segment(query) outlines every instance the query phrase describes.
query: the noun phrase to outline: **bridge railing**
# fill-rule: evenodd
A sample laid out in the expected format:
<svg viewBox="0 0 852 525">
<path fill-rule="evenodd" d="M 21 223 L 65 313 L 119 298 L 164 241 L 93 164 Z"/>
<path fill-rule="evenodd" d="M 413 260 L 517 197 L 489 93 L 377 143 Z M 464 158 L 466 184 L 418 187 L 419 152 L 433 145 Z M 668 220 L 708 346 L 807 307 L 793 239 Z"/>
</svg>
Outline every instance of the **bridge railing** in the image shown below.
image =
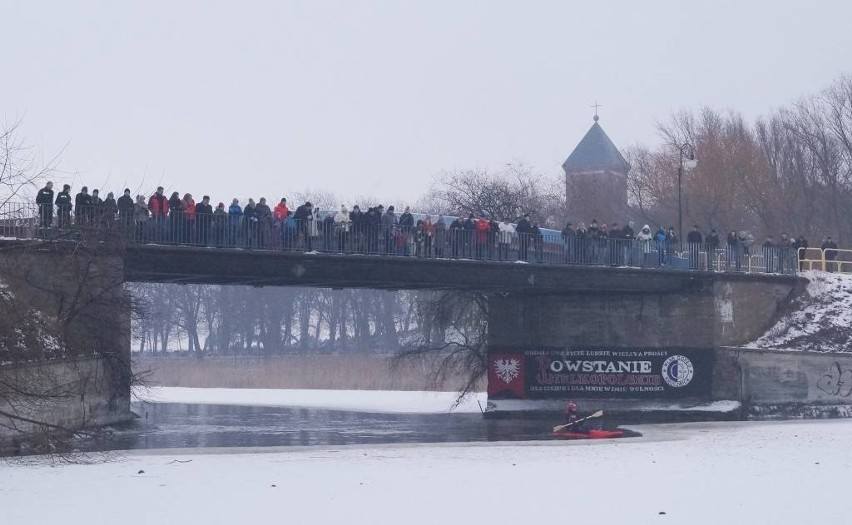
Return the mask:
<svg viewBox="0 0 852 525">
<path fill-rule="evenodd" d="M 818 270 L 831 272 L 844 273 L 852 273 L 852 250 L 847 249 L 829 248 L 824 249 L 818 248 L 799 248 L 797 252 L 800 271 Z"/>
<path fill-rule="evenodd" d="M 235 215 L 219 211 L 212 214 L 173 212 L 165 215 L 110 206 L 94 206 L 77 209 L 16 204 L 4 206 L 0 212 L 0 236 L 22 238 L 53 238 L 117 239 L 138 244 L 170 244 L 218 248 L 358 254 L 402 257 L 441 258 L 565 265 L 620 266 L 626 267 L 773 273 L 794 273 L 799 266 L 796 252 L 790 247 L 724 246 L 701 244 L 679 244 L 646 240 L 568 236 L 547 229 L 537 234 L 495 230 L 491 228 L 452 228 L 443 223 L 410 225 L 372 223 L 365 217 L 359 221 L 337 222 L 332 214 L 309 220 L 289 219 L 279 220 L 270 215 Z"/>
<path fill-rule="evenodd" d="M 38 217 L 36 205 L 22 203 L 8 202 L 0 206 L 0 237 L 21 238 L 27 239 L 36 237 L 38 233 Z"/>
</svg>

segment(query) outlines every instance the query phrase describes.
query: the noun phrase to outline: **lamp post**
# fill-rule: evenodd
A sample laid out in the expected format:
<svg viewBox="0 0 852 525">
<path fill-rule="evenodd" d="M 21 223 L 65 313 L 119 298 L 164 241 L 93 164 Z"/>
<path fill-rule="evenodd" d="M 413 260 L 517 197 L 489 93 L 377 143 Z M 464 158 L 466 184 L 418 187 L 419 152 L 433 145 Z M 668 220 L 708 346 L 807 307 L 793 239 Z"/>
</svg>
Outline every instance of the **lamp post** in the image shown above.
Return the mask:
<svg viewBox="0 0 852 525">
<path fill-rule="evenodd" d="M 682 205 L 682 178 L 684 166 L 689 168 L 693 168 L 697 165 L 697 161 L 695 159 L 694 149 L 692 145 L 688 143 L 676 146 L 679 152 L 678 177 L 678 223 L 679 227 L 678 231 L 679 243 L 683 243 Z"/>
</svg>

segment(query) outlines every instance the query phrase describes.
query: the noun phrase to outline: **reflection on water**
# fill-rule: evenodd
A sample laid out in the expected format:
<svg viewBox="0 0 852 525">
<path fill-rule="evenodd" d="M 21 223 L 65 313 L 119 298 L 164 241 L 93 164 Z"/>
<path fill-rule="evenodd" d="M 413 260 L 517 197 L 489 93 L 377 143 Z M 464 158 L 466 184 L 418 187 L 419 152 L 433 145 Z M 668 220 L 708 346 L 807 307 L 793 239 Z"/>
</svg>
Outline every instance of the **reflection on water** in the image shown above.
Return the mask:
<svg viewBox="0 0 852 525">
<path fill-rule="evenodd" d="M 80 443 L 79 448 L 85 450 L 113 450 L 192 447 L 230 447 L 369 444 L 531 440 L 548 439 L 553 422 L 538 420 L 485 419 L 481 414 L 384 414 L 300 408 L 181 404 L 134 404 L 134 411 L 143 417 L 112 431 L 109 437 L 99 443 L 89 442 Z"/>
</svg>

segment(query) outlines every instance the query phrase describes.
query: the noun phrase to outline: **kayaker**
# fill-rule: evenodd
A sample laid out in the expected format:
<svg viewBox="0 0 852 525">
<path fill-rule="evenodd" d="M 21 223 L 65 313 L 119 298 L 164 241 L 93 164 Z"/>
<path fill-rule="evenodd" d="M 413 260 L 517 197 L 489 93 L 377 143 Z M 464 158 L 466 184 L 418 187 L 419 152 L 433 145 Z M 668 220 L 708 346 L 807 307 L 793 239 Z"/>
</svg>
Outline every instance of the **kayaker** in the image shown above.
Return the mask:
<svg viewBox="0 0 852 525">
<path fill-rule="evenodd" d="M 563 431 L 582 432 L 587 432 L 587 430 L 582 422 L 576 422 L 579 418 L 577 408 L 578 410 L 578 405 L 573 401 L 568 401 L 564 414 L 565 420 L 568 426 L 564 427 Z"/>
</svg>

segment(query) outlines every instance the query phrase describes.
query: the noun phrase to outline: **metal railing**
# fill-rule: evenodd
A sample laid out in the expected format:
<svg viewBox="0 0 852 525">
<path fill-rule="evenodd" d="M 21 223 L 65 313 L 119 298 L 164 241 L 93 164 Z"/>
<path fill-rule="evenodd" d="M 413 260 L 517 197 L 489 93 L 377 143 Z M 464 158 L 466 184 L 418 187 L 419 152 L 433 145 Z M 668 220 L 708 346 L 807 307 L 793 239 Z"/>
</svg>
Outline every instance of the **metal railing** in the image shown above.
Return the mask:
<svg viewBox="0 0 852 525">
<path fill-rule="evenodd" d="M 116 239 L 139 244 L 169 244 L 218 248 L 358 254 L 403 257 L 462 259 L 558 265 L 576 265 L 674 269 L 689 271 L 733 271 L 755 273 L 795 273 L 800 264 L 792 247 L 724 246 L 701 244 L 675 244 L 664 241 L 576 236 L 566 236 L 554 230 L 542 230 L 538 233 L 518 233 L 494 223 L 471 223 L 457 228 L 450 222 L 456 217 L 445 217 L 441 224 L 419 221 L 414 225 L 400 225 L 398 217 L 363 215 L 347 221 L 332 213 L 305 220 L 290 217 L 278 219 L 264 210 L 259 214 L 228 214 L 221 209 L 211 214 L 172 212 L 165 215 L 153 214 L 145 208 L 120 210 L 113 206 L 95 206 L 78 209 L 46 207 L 40 211 L 34 204 L 7 204 L 0 209 L 0 236 L 27 239 Z M 824 253 L 821 267 L 827 267 Z"/>
<path fill-rule="evenodd" d="M 830 248 L 799 248 L 797 252 L 798 262 L 800 271 L 807 271 L 816 270 L 840 273 L 852 273 L 852 250 L 848 249 Z"/>
</svg>

